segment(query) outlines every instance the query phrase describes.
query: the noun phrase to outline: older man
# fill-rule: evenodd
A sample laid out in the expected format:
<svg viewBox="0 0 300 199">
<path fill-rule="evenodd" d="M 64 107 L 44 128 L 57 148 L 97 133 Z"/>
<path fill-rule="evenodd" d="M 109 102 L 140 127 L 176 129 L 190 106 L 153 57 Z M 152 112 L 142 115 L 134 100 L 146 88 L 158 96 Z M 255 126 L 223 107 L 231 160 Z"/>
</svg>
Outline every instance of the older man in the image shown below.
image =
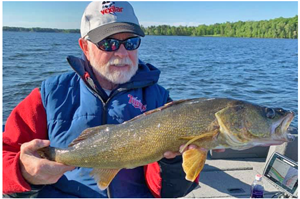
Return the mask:
<svg viewBox="0 0 300 199">
<path fill-rule="evenodd" d="M 144 35 L 131 5 L 126 2 L 109 2 L 93 2 L 88 5 L 83 15 L 81 23 L 81 37 L 78 42 L 84 54 L 83 59 L 70 56 L 66 59 L 75 72 L 68 73 L 53 77 L 43 81 L 40 89 L 36 88 L 13 110 L 7 121 L 3 135 L 3 192 L 8 196 L 64 197 L 181 197 L 190 192 L 197 184 L 185 180 L 181 165 L 181 156 L 174 157 L 179 153 L 175 152 L 165 152 L 165 158 L 158 162 L 133 169 L 124 169 L 120 171 L 106 190 L 100 190 L 95 181 L 89 174 L 92 170 L 88 168 L 76 168 L 43 159 L 35 152 L 39 149 L 50 145 L 54 147 L 65 148 L 86 128 L 107 124 L 117 124 L 130 119 L 146 111 L 162 106 L 170 100 L 168 92 L 162 87 L 157 84 L 160 71 L 150 64 L 144 63 L 138 60 L 138 48 Z M 140 106 L 134 106 L 133 101 L 138 102 Z"/>
</svg>

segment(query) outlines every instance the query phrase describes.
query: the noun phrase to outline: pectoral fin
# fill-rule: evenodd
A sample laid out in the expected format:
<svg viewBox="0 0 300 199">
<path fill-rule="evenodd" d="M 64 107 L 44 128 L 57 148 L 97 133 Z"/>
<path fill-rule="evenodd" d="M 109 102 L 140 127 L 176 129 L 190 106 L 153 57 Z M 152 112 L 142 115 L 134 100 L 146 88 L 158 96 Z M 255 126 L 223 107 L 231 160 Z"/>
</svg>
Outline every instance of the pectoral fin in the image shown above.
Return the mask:
<svg viewBox="0 0 300 199">
<path fill-rule="evenodd" d="M 207 154 L 207 151 L 203 151 L 198 149 L 190 149 L 186 151 L 185 151 L 182 156 L 183 157 L 183 161 L 182 165 L 183 169 L 186 174 L 186 180 L 191 181 L 193 182 L 197 177 L 203 168 L 204 166 Z"/>
<path fill-rule="evenodd" d="M 211 139 L 211 140 L 218 135 L 219 131 L 218 129 L 215 130 L 203 133 L 202 134 L 198 136 L 186 137 L 182 137 L 181 139 L 189 140 L 185 145 L 180 151 L 180 153 L 181 153 L 185 150 L 187 146 L 191 144 L 197 140 L 204 139 Z"/>
<path fill-rule="evenodd" d="M 120 170 L 121 169 L 106 169 L 94 168 L 92 172 L 90 174 L 96 181 L 98 185 L 98 186 L 101 190 L 105 190 L 109 185 L 113 179 Z"/>
</svg>

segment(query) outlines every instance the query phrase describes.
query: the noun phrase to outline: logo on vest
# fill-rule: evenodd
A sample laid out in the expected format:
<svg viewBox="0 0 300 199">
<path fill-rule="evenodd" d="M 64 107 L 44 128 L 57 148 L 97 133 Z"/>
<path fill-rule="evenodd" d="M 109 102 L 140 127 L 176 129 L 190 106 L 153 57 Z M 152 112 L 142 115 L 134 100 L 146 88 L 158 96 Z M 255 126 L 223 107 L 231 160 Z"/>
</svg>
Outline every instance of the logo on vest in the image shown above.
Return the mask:
<svg viewBox="0 0 300 199">
<path fill-rule="evenodd" d="M 128 94 L 129 100 L 128 104 L 129 103 L 130 104 L 135 108 L 141 109 L 139 110 L 142 112 L 146 111 L 147 108 L 145 107 L 148 105 L 143 105 L 141 101 L 136 98 L 138 97 L 133 97 L 132 95 Z"/>
<path fill-rule="evenodd" d="M 100 12 L 103 14 L 101 15 L 108 14 L 115 14 L 117 12 L 123 12 L 123 7 L 116 7 L 114 6 L 115 2 L 107 1 L 103 1 L 102 4 L 102 10 Z"/>
<path fill-rule="evenodd" d="M 124 121 L 124 117 L 122 112 L 123 112 L 126 105 L 127 104 L 121 104 L 120 106 L 119 101 L 115 100 L 112 103 L 112 108 L 110 108 L 108 109 L 108 113 L 113 119 L 118 121 L 119 123 L 123 123 Z"/>
</svg>

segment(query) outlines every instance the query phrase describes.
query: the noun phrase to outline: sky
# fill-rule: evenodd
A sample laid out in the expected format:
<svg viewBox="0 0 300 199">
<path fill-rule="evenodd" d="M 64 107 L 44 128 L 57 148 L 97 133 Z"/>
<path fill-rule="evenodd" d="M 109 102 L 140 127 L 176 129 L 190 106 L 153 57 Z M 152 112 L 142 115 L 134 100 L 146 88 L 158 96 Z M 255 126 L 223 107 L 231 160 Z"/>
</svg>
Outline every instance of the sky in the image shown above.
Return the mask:
<svg viewBox="0 0 300 199">
<path fill-rule="evenodd" d="M 186 2 L 182 1 L 130 1 L 133 7 L 141 25 L 146 27 L 152 25 L 197 26 L 202 24 L 209 25 L 217 23 L 244 21 L 254 20 L 253 21 L 274 19 L 280 17 L 288 18 L 293 17 L 298 14 L 298 1 L 190 1 Z M 24 27 L 30 28 L 31 27 L 51 28 L 68 29 L 79 29 L 81 19 L 83 12 L 89 1 L 26 1 L 3 1 L 2 7 L 3 9 L 3 26 Z"/>
</svg>

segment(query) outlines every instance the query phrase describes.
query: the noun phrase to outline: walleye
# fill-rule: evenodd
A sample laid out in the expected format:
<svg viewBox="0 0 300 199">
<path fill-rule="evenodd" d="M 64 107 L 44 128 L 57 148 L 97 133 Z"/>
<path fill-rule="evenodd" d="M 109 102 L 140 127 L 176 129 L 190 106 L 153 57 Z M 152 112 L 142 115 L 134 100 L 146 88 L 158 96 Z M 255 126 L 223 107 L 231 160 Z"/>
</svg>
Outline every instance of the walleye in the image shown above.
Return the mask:
<svg viewBox="0 0 300 199">
<path fill-rule="evenodd" d="M 294 139 L 293 135 L 286 132 L 294 116 L 293 112 L 287 111 L 280 108 L 269 108 L 256 105 L 248 102 L 224 98 L 215 98 L 211 99 L 203 98 L 194 99 L 182 100 L 171 102 L 162 107 L 147 112 L 121 124 L 115 125 L 104 125 L 86 129 L 80 136 L 71 143 L 67 149 L 61 149 L 50 147 L 43 148 L 38 152 L 45 158 L 68 165 L 79 167 L 88 167 L 93 168 L 91 174 L 97 182 L 100 189 L 106 189 L 119 170 L 125 168 L 129 169 L 148 164 L 160 160 L 166 151 L 177 151 L 180 146 L 184 144 L 186 148 L 190 143 L 206 149 L 217 149 L 230 148 L 238 150 L 246 149 L 257 146 L 277 145 Z M 206 159 L 207 151 L 202 151 L 195 149 L 188 149 L 183 154 L 183 168 L 186 174 L 186 179 L 193 182 L 203 168 Z"/>
</svg>

